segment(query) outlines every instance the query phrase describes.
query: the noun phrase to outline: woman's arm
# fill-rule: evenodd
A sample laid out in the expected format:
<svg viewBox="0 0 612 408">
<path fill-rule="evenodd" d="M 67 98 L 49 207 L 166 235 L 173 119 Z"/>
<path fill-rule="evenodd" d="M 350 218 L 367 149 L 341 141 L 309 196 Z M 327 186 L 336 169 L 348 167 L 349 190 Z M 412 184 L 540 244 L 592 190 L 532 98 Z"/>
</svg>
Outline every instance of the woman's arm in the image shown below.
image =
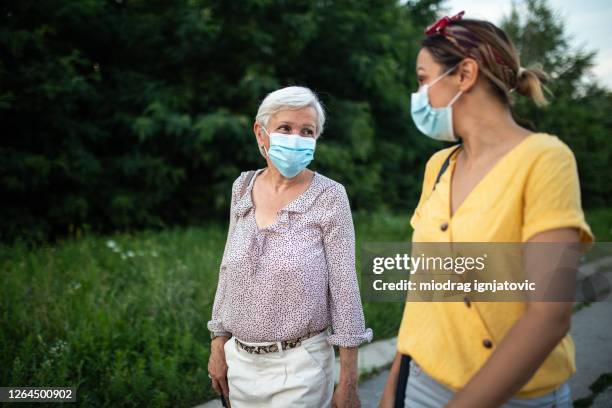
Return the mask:
<svg viewBox="0 0 612 408">
<path fill-rule="evenodd" d="M 323 243 L 328 272 L 328 281 L 330 300 L 330 311 L 333 329 L 333 334 L 327 339 L 331 344 L 340 347 L 356 347 L 363 343 L 372 339 L 372 330 L 365 328 L 365 324 L 358 282 L 355 267 L 355 238 L 351 211 L 346 191 L 342 185 L 337 184 L 326 191 L 323 201 L 325 215 L 322 221 Z"/>
<path fill-rule="evenodd" d="M 339 381 L 335 391 L 332 403 L 332 407 L 360 407 L 360 402 L 358 396 L 358 347 L 340 347 L 340 372 Z"/>
<path fill-rule="evenodd" d="M 207 324 L 208 330 L 218 336 L 223 336 L 228 337 L 232 334 L 226 331 L 220 319 L 220 314 L 225 296 L 226 281 L 225 264 L 226 266 L 227 253 L 232 233 L 235 226 L 234 206 L 236 200 L 236 196 L 240 178 L 239 178 L 233 183 L 230 204 L 229 224 L 227 236 L 219 272 L 218 282 L 213 305 L 211 319 Z"/>
<path fill-rule="evenodd" d="M 482 407 L 497 407 L 509 399 L 526 384 L 557 344 L 569 332 L 573 302 L 535 302 L 528 302 L 526 310 L 495 349 L 488 360 L 466 385 L 463 389 L 459 391 L 447 406 L 452 408 L 465 407 L 475 408 Z M 537 234 L 528 242 L 557 242 L 561 248 L 564 243 L 579 242 L 579 231 L 574 228 L 562 228 Z M 542 263 L 537 255 L 532 257 L 526 256 L 525 268 L 530 275 L 535 268 L 538 274 L 549 274 L 554 272 L 558 259 L 547 259 L 548 267 L 542 272 Z M 571 262 L 576 266 L 580 254 L 576 253 Z M 571 276 L 564 275 L 558 279 L 571 279 Z"/>
<path fill-rule="evenodd" d="M 341 366 L 340 371 L 340 382 L 333 396 L 333 407 L 360 407 L 357 390 L 358 367 L 357 360 L 357 348 L 361 343 L 372 340 L 372 329 L 366 329 L 355 267 L 355 241 L 351 210 L 345 188 L 338 184 L 328 189 L 322 199 L 324 213 L 322 221 L 323 243 L 328 272 L 328 282 L 330 298 L 330 311 L 333 329 L 333 333 L 328 339 L 329 343 L 340 347 Z"/>
<path fill-rule="evenodd" d="M 378 408 L 393 408 L 395 405 L 395 399 L 398 380 L 400 369 L 402 353 L 397 352 L 390 369 L 384 389 L 379 404 Z"/>
<path fill-rule="evenodd" d="M 207 325 L 208 329 L 216 336 L 211 341 L 210 354 L 208 364 L 208 371 L 212 384 L 214 390 L 220 395 L 229 396 L 229 390 L 227 380 L 227 367 L 224 350 L 224 344 L 231 337 L 231 333 L 226 331 L 220 319 L 220 312 L 225 294 L 226 283 L 224 269 L 220 268 L 219 280 L 215 297 L 211 319 Z"/>
<path fill-rule="evenodd" d="M 208 366 L 208 370 L 214 390 L 219 394 L 228 397 L 229 391 L 227 380 L 227 366 L 224 351 L 225 342 L 232 336 L 224 327 L 220 317 L 226 290 L 226 274 L 225 267 L 228 248 L 231 236 L 235 227 L 234 206 L 240 177 L 234 183 L 232 187 L 232 194 L 230 203 L 230 217 L 228 233 L 220 267 L 218 282 L 213 305 L 211 319 L 207 324 L 208 330 L 216 336 L 211 341 L 211 345 Z"/>
</svg>

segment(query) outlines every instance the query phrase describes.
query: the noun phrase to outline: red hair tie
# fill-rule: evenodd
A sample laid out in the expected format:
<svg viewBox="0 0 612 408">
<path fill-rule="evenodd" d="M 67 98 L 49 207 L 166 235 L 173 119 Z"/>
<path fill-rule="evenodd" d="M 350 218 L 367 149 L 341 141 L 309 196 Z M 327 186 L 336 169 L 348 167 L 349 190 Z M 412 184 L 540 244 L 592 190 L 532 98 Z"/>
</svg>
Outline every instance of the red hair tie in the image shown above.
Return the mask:
<svg viewBox="0 0 612 408">
<path fill-rule="evenodd" d="M 443 17 L 433 24 L 427 27 L 424 33 L 428 36 L 441 34 L 446 26 L 453 21 L 461 20 L 466 11 L 462 11 L 455 15 L 451 17 L 445 16 Z"/>
</svg>

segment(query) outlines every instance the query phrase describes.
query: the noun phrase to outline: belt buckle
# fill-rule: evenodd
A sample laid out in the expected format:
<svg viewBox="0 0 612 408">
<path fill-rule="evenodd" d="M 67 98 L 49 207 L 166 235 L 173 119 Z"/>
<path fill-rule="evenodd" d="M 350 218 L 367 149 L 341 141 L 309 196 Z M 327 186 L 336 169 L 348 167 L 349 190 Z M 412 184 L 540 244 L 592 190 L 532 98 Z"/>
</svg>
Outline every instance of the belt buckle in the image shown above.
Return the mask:
<svg viewBox="0 0 612 408">
<path fill-rule="evenodd" d="M 244 350 L 251 354 L 264 354 L 272 352 L 279 352 L 278 343 L 272 343 L 268 345 L 262 346 L 250 346 L 245 344 L 241 342 L 235 338 L 236 343 Z M 282 350 L 286 350 L 298 347 L 302 345 L 302 341 L 315 336 L 326 330 L 324 330 L 309 333 L 297 339 L 290 340 L 286 340 L 281 342 L 281 346 Z"/>
<path fill-rule="evenodd" d="M 302 338 L 299 338 L 295 340 L 288 340 L 281 342 L 281 343 L 283 350 L 285 350 L 295 348 L 301 345 L 302 341 Z"/>
</svg>

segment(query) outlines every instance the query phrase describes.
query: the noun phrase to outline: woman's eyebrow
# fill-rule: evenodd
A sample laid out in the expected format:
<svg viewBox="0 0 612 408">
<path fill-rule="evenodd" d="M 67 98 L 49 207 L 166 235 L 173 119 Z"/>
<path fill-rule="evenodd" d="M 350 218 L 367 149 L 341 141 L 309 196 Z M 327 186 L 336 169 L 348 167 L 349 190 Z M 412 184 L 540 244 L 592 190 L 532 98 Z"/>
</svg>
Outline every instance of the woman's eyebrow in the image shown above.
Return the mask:
<svg viewBox="0 0 612 408">
<path fill-rule="evenodd" d="M 294 126 L 294 123 L 290 121 L 281 121 L 278 126 L 287 125 L 288 125 L 292 127 Z M 316 128 L 316 125 L 311 123 L 305 123 L 300 126 L 305 127 Z"/>
</svg>

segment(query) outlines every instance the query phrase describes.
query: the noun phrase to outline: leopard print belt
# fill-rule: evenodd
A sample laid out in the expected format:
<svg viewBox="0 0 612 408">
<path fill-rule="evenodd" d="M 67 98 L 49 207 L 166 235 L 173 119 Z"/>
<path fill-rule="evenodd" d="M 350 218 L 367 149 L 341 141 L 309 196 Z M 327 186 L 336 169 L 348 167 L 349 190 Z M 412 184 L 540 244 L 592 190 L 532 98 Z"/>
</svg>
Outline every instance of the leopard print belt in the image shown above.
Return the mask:
<svg viewBox="0 0 612 408">
<path fill-rule="evenodd" d="M 234 338 L 235 341 L 238 346 L 247 352 L 253 354 L 262 354 L 274 352 L 279 352 L 278 343 L 274 343 L 267 345 L 255 346 L 242 343 L 238 339 Z M 328 329 L 324 329 L 319 331 L 310 333 L 301 337 L 297 339 L 287 340 L 280 342 L 281 344 L 282 350 L 286 350 L 291 349 L 297 347 L 301 345 L 302 341 L 315 336 Z"/>
</svg>

